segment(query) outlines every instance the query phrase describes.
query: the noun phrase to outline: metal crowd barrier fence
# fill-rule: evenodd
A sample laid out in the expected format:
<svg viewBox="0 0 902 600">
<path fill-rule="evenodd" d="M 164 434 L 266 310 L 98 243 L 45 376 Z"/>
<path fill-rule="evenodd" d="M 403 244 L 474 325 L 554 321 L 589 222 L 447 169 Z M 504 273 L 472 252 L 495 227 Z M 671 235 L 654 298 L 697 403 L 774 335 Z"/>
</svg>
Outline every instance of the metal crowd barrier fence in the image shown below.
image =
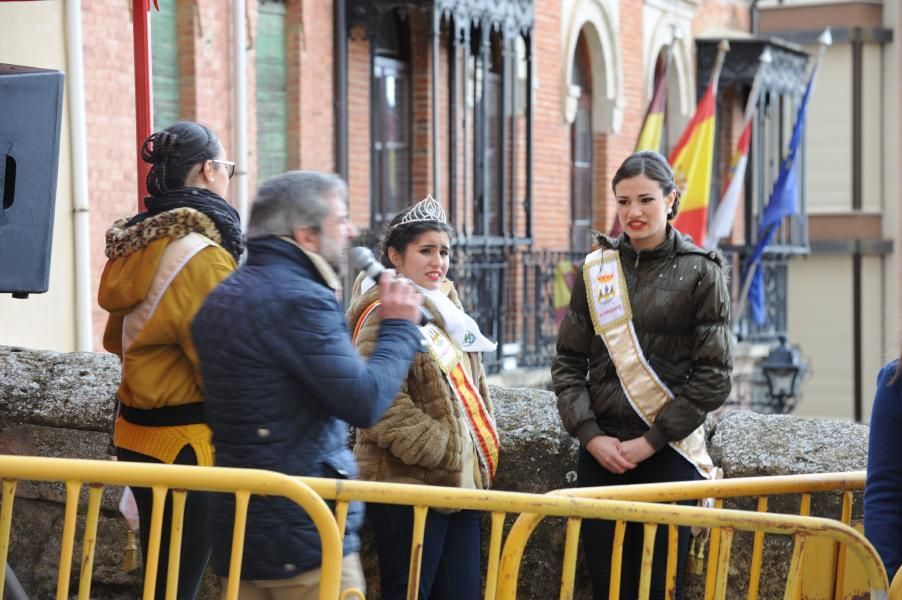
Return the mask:
<svg viewBox="0 0 902 600">
<path fill-rule="evenodd" d="M 577 498 L 613 499 L 643 502 L 666 503 L 711 498 L 714 502 L 714 508 L 721 509 L 726 498 L 748 498 L 756 501 L 758 513 L 768 515 L 768 501 L 771 496 L 800 495 L 800 517 L 810 517 L 812 495 L 821 492 L 842 493 L 842 506 L 839 521 L 847 526 L 851 524 L 854 491 L 864 489 L 865 471 L 802 475 L 757 477 L 689 482 L 564 489 L 552 491 L 548 494 Z M 724 540 L 724 530 L 715 526 L 711 530 L 708 550 L 704 598 L 708 600 L 715 597 L 721 570 L 727 567 L 720 562 L 721 545 L 731 543 Z M 839 543 L 828 569 L 822 565 L 817 572 L 818 577 L 828 574 L 832 576 L 832 597 L 837 600 L 843 598 L 846 585 L 847 546 Z M 747 598 L 751 600 L 758 598 L 761 580 L 761 569 L 766 529 L 755 529 L 749 570 Z M 508 540 L 529 537 L 542 519 L 542 515 L 530 514 L 519 517 L 509 532 Z M 790 573 L 794 589 L 791 595 L 786 595 L 787 600 L 798 600 L 802 591 L 802 561 L 795 562 L 795 553 Z M 522 548 L 513 546 L 505 549 L 505 559 L 518 566 L 522 558 Z M 670 548 L 676 548 L 676 527 L 670 527 Z M 615 533 L 622 541 L 624 522 L 619 521 Z M 668 583 L 672 588 L 676 570 L 668 570 Z M 676 556 L 668 555 L 668 567 L 675 566 Z M 612 566 L 618 558 L 618 548 L 612 550 Z M 902 580 L 898 588 L 902 599 Z M 565 572 L 573 567 L 565 563 Z M 612 573 L 620 571 L 612 567 Z"/>
<path fill-rule="evenodd" d="M 187 491 L 233 492 L 237 498 L 231 562 L 227 590 L 229 600 L 237 600 L 248 501 L 252 494 L 283 496 L 295 502 L 307 511 L 318 530 L 322 544 L 323 560 L 320 599 L 338 599 L 342 550 L 342 541 L 334 516 L 322 498 L 298 479 L 270 471 L 37 457 L 15 456 L 0 456 L 0 478 L 2 482 L 2 496 L 0 500 L 0 564 L 7 561 L 16 486 L 18 481 L 45 481 L 65 483 L 66 500 L 56 594 L 57 600 L 68 600 L 80 495 L 83 485 L 88 488 L 78 594 L 79 600 L 89 600 L 101 499 L 104 486 L 131 486 L 152 488 L 154 501 L 143 594 L 144 598 L 153 599 L 162 527 L 163 504 L 167 491 L 172 490 L 172 520 L 166 598 L 172 600 L 176 598 L 183 519 Z M 0 598 L 3 598 L 4 578 L 0 577 Z"/>
<path fill-rule="evenodd" d="M 885 598 L 890 584 L 874 548 L 855 530 L 837 520 L 620 500 L 582 498 L 583 489 L 574 495 L 500 492 L 312 478 L 292 478 L 266 471 L 13 456 L 0 456 L 3 501 L 0 505 L 0 561 L 7 560 L 16 481 L 21 480 L 57 481 L 66 484 L 66 508 L 57 587 L 57 600 L 68 598 L 80 489 L 86 485 L 89 489 L 78 598 L 89 598 L 101 494 L 105 484 L 152 487 L 156 504 L 151 521 L 150 549 L 145 570 L 144 598 L 152 598 L 162 524 L 161 509 L 167 490 L 173 491 L 173 518 L 166 598 L 175 598 L 185 490 L 228 492 L 236 494 L 236 513 L 227 597 L 232 600 L 237 596 L 248 501 L 251 494 L 277 495 L 292 499 L 309 512 L 322 538 L 323 556 L 320 600 L 362 598 L 360 591 L 350 590 L 339 596 L 342 534 L 350 500 L 411 505 L 415 516 L 409 579 L 412 589 L 417 589 L 426 515 L 430 508 L 478 510 L 492 515 L 485 589 L 486 600 L 516 598 L 519 573 L 519 561 L 535 523 L 545 516 L 563 517 L 568 521 L 560 598 L 572 598 L 576 550 L 580 525 L 584 518 L 645 523 L 646 546 L 639 596 L 647 599 L 650 581 L 651 545 L 658 527 L 665 524 L 671 532 L 679 525 L 720 528 L 720 541 L 717 552 L 714 598 L 725 598 L 731 542 L 735 531 L 792 535 L 795 542 L 786 599 L 793 598 L 800 581 L 798 572 L 809 541 L 822 538 L 837 542 L 860 561 L 872 599 Z M 502 539 L 505 516 L 521 514 L 508 535 L 502 553 Z M 681 485 L 662 490 L 664 502 L 679 499 Z M 334 517 L 324 500 L 335 501 Z M 675 559 L 668 561 L 668 573 L 675 568 Z"/>
</svg>

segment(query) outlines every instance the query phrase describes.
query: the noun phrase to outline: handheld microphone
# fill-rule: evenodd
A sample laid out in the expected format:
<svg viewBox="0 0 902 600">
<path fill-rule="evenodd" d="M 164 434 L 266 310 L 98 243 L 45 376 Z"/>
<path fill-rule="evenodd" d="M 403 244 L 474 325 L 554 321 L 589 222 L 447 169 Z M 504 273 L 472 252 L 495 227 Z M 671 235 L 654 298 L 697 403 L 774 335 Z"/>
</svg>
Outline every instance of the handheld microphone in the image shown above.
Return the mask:
<svg viewBox="0 0 902 600">
<path fill-rule="evenodd" d="M 351 267 L 355 270 L 362 271 L 377 283 L 382 273 L 385 269 L 383 265 L 376 261 L 372 251 L 365 247 L 361 246 L 350 247 L 348 256 Z"/>
<path fill-rule="evenodd" d="M 376 260 L 371 250 L 365 247 L 360 246 L 350 247 L 348 255 L 350 265 L 355 270 L 363 271 L 368 276 L 378 284 L 380 278 L 385 269 L 383 265 Z M 419 325 L 424 325 L 433 322 L 434 318 L 431 312 L 421 305 L 419 308 L 421 318 Z"/>
</svg>

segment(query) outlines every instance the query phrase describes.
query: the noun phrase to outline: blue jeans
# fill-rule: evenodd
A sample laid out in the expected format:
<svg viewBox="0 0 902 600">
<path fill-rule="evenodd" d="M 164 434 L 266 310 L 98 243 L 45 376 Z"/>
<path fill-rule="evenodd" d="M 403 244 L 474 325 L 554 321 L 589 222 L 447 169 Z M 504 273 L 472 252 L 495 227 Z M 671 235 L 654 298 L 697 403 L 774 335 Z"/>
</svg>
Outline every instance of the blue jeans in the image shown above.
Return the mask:
<svg viewBox="0 0 902 600">
<path fill-rule="evenodd" d="M 418 597 L 422 600 L 479 600 L 481 585 L 481 516 L 479 512 L 465 510 L 443 515 L 430 509 L 427 516 L 424 535 L 420 583 Z M 382 600 L 406 600 L 413 527 L 413 512 L 411 507 L 385 504 L 367 504 L 367 514 L 376 542 L 380 572 Z"/>
<path fill-rule="evenodd" d="M 697 480 L 701 478 L 695 467 L 670 447 L 666 446 L 625 474 L 613 474 L 600 465 L 584 448 L 580 448 L 577 467 L 577 486 L 582 487 Z M 609 599 L 610 567 L 615 525 L 613 521 L 587 520 L 582 523 L 581 537 L 595 600 Z M 625 600 L 637 598 L 644 533 L 642 523 L 628 523 L 623 543 L 622 554 L 620 598 Z M 668 532 L 666 526 L 659 526 L 655 537 L 650 596 L 654 600 L 665 598 L 665 585 Z M 690 544 L 690 527 L 679 527 L 678 532 L 678 552 L 676 590 L 675 599 L 680 600 L 683 595 L 683 574 Z M 684 505 L 696 505 L 695 501 L 679 502 Z"/>
<path fill-rule="evenodd" d="M 193 600 L 197 594 L 204 572 L 210 557 L 212 546 L 211 536 L 207 526 L 208 502 L 209 494 L 204 492 L 188 492 L 186 498 L 180 557 L 177 599 L 182 600 Z M 160 599 L 165 598 L 171 526 L 172 494 L 167 491 L 161 534 L 161 541 L 155 590 L 155 598 Z M 146 561 L 153 504 L 152 489 L 133 486 L 132 491 L 134 495 L 140 518 L 140 535 L 142 554 L 146 567 Z M 162 463 L 155 458 L 121 448 L 117 448 L 117 458 L 121 461 L 152 463 Z M 173 464 L 197 465 L 196 455 L 191 445 L 186 445 L 177 456 Z"/>
</svg>

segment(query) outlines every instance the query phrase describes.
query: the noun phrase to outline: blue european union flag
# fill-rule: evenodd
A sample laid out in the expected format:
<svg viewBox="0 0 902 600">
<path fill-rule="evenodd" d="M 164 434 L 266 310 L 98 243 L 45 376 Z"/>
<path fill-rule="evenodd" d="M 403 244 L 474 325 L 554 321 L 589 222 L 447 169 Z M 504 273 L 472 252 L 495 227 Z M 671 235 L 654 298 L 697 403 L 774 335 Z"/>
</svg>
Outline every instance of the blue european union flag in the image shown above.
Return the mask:
<svg viewBox="0 0 902 600">
<path fill-rule="evenodd" d="M 750 286 L 748 303 L 752 318 L 758 326 L 763 325 L 766 317 L 763 276 L 760 262 L 765 248 L 770 244 L 774 234 L 784 218 L 798 212 L 798 169 L 797 156 L 804 129 L 808 103 L 817 72 L 815 67 L 806 86 L 797 114 L 787 155 L 782 162 L 780 170 L 759 225 L 758 241 L 747 262 L 747 270 L 753 268 L 758 263 Z"/>
</svg>

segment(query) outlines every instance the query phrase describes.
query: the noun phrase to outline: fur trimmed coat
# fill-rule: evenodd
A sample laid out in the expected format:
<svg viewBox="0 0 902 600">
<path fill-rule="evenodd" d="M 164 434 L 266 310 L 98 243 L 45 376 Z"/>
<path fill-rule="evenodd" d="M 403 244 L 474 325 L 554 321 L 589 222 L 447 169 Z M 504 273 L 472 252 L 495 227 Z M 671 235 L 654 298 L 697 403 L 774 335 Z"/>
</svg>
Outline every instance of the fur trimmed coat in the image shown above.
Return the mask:
<svg viewBox="0 0 902 600">
<path fill-rule="evenodd" d="M 465 465 L 464 456 L 468 455 L 478 462 L 476 451 L 465 452 L 465 444 L 474 445 L 462 410 L 437 362 L 429 352 L 418 352 L 395 401 L 375 426 L 357 431 L 354 452 L 358 462 L 361 480 L 461 487 Z M 372 311 L 356 333 L 355 343 L 362 355 L 369 356 L 375 347 L 381 320 L 377 311 Z M 373 286 L 365 294 L 353 294 L 347 314 L 349 328 L 354 332 L 363 311 L 379 298 L 378 286 Z M 465 353 L 465 360 L 470 361 L 470 371 L 489 412 L 493 412 L 480 353 Z M 423 304 L 434 316 L 434 323 L 442 329 L 445 325 L 440 314 L 427 299 Z M 451 281 L 443 287 L 452 303 L 460 307 L 461 303 Z M 479 480 L 482 488 L 487 488 L 490 478 L 484 467 L 479 463 Z M 359 288 L 359 279 L 354 290 Z"/>
<path fill-rule="evenodd" d="M 236 264 L 231 255 L 219 245 L 222 236 L 210 218 L 195 209 L 184 207 L 157 214 L 129 227 L 129 219 L 120 219 L 106 232 L 106 253 L 108 260 L 100 280 L 98 298 L 100 306 L 110 313 L 103 337 L 104 349 L 121 357 L 123 368 L 117 396 L 125 406 L 146 410 L 202 402 L 204 398 L 199 379 L 198 357 L 190 335 L 191 321 L 209 292 L 234 271 Z M 114 445 L 171 463 L 186 444 L 192 444 L 201 465 L 213 464 L 209 429 L 202 423 L 161 428 L 133 424 L 118 416 L 114 436 Z M 193 256 L 174 277 L 149 318 L 127 350 L 123 350 L 123 325 L 126 317 L 145 301 L 158 270 L 163 268 L 164 254 L 170 243 L 195 232 L 215 242 Z"/>
</svg>

